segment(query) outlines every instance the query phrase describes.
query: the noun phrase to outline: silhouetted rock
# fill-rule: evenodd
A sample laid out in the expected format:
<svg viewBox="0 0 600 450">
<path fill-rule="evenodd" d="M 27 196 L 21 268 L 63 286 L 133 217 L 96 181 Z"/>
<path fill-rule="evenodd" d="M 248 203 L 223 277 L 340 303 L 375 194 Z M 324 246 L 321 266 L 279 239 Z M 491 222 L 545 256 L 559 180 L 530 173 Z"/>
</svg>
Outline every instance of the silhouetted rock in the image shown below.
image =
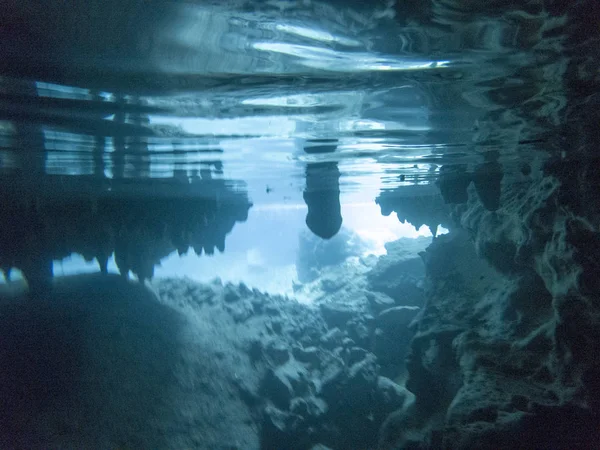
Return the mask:
<svg viewBox="0 0 600 450">
<path fill-rule="evenodd" d="M 428 227 L 433 235 L 436 236 L 439 224 L 447 228 L 451 228 L 450 209 L 442 197 L 438 194 L 407 196 L 402 194 L 402 187 L 395 190 L 387 191 L 383 191 L 376 199 L 376 203 L 380 206 L 382 215 L 387 216 L 393 211 L 395 212 L 399 221 L 403 223 L 407 222 L 411 224 L 418 230 L 424 225 Z"/>
<path fill-rule="evenodd" d="M 304 190 L 303 197 L 308 208 L 308 212 L 306 218 L 306 223 L 308 227 L 314 234 L 323 239 L 329 239 L 335 236 L 342 226 L 341 206 L 339 196 L 340 195 L 339 184 L 340 173 L 336 162 L 327 162 L 323 163 L 308 163 L 306 170 L 306 189 Z"/>
<path fill-rule="evenodd" d="M 479 165 L 476 169 L 473 175 L 473 183 L 479 199 L 487 210 L 495 211 L 500 207 L 501 189 L 501 183 L 503 176 L 502 166 L 497 162 L 493 162 L 489 161 Z"/>
<path fill-rule="evenodd" d="M 460 204 L 468 202 L 468 196 L 467 189 L 472 180 L 472 175 L 466 171 L 466 168 L 462 166 L 442 166 L 440 169 L 440 174 L 437 183 L 443 198 L 446 204 Z"/>
<path fill-rule="evenodd" d="M 20 268 L 36 285 L 43 278 L 51 278 L 51 261 L 79 252 L 87 260 L 97 259 L 102 273 L 107 273 L 107 261 L 113 253 L 121 274 L 126 277 L 131 270 L 141 281 L 152 278 L 155 265 L 164 257 L 175 251 L 182 253 L 192 247 L 199 251 L 223 247 L 224 237 L 238 221 L 246 220 L 250 204 L 245 194 L 233 191 L 223 180 L 199 180 L 145 179 L 137 180 L 134 192 L 126 191 L 129 185 L 121 179 L 112 180 L 110 190 L 103 180 L 41 175 L 34 186 L 17 174 L 3 175 L 0 204 L 0 224 L 4 230 L 0 237 L 0 261 L 4 266 Z M 145 195 L 148 190 L 154 193 L 153 197 Z"/>
<path fill-rule="evenodd" d="M 420 306 L 423 302 L 423 295 L 422 282 L 424 275 L 424 268 L 423 263 L 417 255 L 429 245 L 431 238 L 420 238 L 416 239 L 402 239 L 386 244 L 387 255 L 380 257 L 372 271 L 367 274 L 370 289 L 386 294 L 395 301 L 396 305 L 413 305 Z"/>
</svg>

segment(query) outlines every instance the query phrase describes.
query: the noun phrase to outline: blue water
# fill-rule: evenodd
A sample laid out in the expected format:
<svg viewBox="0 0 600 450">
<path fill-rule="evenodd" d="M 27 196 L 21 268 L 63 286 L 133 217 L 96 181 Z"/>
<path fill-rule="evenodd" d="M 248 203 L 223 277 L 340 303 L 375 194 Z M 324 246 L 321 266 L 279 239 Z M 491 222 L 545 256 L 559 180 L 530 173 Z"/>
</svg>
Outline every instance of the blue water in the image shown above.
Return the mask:
<svg viewBox="0 0 600 450">
<path fill-rule="evenodd" d="M 269 1 L 188 2 L 79 1 L 42 6 L 34 1 L 8 1 L 0 33 L 0 176 L 8 197 L 51 201 L 141 198 L 211 198 L 218 203 L 245 196 L 252 205 L 247 228 L 271 235 L 285 220 L 289 229 L 281 245 L 306 226 L 304 192 L 338 192 L 342 209 L 365 209 L 358 215 L 374 217 L 371 232 L 392 240 L 413 231 L 400 231 L 387 219 L 378 217 L 375 198 L 439 197 L 435 183 L 442 167 L 472 170 L 491 158 L 502 166 L 504 184 L 523 182 L 523 166 L 529 168 L 527 178 L 539 176 L 541 163 L 552 154 L 560 154 L 562 118 L 565 112 L 563 77 L 568 65 L 564 15 L 542 7 L 504 8 L 483 4 L 463 6 L 440 1 L 418 7 L 403 2 Z M 92 238 L 77 237 L 79 243 L 51 252 L 55 262 L 68 258 Z M 283 211 L 268 225 L 261 208 Z M 340 226 L 332 223 L 329 229 L 310 229 L 326 239 Z M 235 250 L 236 234 L 244 231 L 239 219 L 229 237 Z M 21 247 L 1 265 L 16 265 Z M 257 231 L 247 231 L 242 240 L 258 239 Z M 175 252 L 161 249 L 160 260 Z M 382 249 L 380 237 L 373 248 Z"/>
</svg>

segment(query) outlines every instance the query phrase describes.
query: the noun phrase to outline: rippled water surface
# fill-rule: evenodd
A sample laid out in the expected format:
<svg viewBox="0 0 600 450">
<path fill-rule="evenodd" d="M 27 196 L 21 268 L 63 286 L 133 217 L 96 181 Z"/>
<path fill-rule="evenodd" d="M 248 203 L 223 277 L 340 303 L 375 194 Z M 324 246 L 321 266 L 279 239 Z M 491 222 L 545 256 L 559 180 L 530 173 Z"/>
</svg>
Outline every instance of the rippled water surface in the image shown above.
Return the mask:
<svg viewBox="0 0 600 450">
<path fill-rule="evenodd" d="M 116 190 L 120 180 L 160 179 L 221 178 L 249 184 L 253 202 L 290 202 L 304 189 L 306 165 L 323 161 L 338 162 L 342 194 L 360 193 L 373 200 L 379 190 L 427 184 L 444 165 L 481 163 L 484 153 L 495 152 L 506 171 L 515 171 L 539 152 L 556 145 L 564 106 L 563 76 L 570 60 L 565 56 L 564 15 L 530 1 L 521 10 L 498 3 L 434 1 L 419 8 L 410 2 L 359 2 L 281 1 L 251 2 L 75 1 L 42 6 L 36 2 L 11 2 L 0 29 L 3 45 L 0 54 L 1 167 L 4 175 L 20 171 L 61 176 L 83 176 L 112 181 Z"/>
<path fill-rule="evenodd" d="M 528 2 L 432 0 L 427 2 L 382 0 L 371 2 L 329 0 L 249 1 L 82 0 L 50 2 L 8 0 L 0 20 L 0 222 L 0 269 L 20 268 L 35 286 L 53 275 L 52 264 L 76 254 L 106 269 L 109 260 L 125 275 L 131 271 L 142 280 L 152 276 L 157 262 L 192 249 L 196 255 L 224 252 L 226 235 L 249 262 L 277 259 L 287 247 L 291 256 L 297 249 L 298 235 L 307 228 L 321 239 L 330 239 L 345 225 L 372 238 L 380 252 L 384 241 L 399 237 L 390 222 L 382 222 L 377 210 L 435 234 L 439 225 L 448 226 L 448 205 L 464 203 L 471 180 L 480 201 L 489 211 L 499 209 L 501 189 L 541 177 L 544 163 L 580 157 L 579 146 L 597 134 L 587 116 L 600 103 L 596 20 L 594 2 Z M 256 256 L 256 248 L 247 243 L 266 233 L 270 256 Z"/>
</svg>

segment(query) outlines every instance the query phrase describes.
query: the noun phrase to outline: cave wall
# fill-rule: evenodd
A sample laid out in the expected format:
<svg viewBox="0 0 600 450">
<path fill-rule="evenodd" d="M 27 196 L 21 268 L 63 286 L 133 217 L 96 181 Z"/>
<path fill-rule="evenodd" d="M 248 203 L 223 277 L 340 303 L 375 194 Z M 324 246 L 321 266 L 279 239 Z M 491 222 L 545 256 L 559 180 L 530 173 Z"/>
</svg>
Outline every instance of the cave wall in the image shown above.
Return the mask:
<svg viewBox="0 0 600 450">
<path fill-rule="evenodd" d="M 598 92 L 597 53 L 589 49 L 599 32 L 600 6 L 597 2 L 581 2 L 544 4 L 549 17 L 563 17 L 561 46 L 564 61 L 555 84 L 560 87 L 562 107 L 556 110 L 553 134 L 536 146 L 548 155 L 539 175 L 503 180 L 498 208 L 487 208 L 473 185 L 468 188 L 467 202 L 453 206 L 451 215 L 455 223 L 449 234 L 438 237 L 422 256 L 426 267 L 425 304 L 415 324 L 416 332 L 407 362 L 409 377 L 406 386 L 416 398 L 388 417 L 380 433 L 380 449 L 405 449 L 530 448 L 561 449 L 596 448 L 600 438 L 600 341 L 600 262 L 600 178 L 598 174 Z M 550 86 L 542 71 L 539 86 Z M 529 111 L 543 113 L 542 105 Z"/>
<path fill-rule="evenodd" d="M 415 394 L 415 402 L 389 417 L 382 431 L 381 448 L 522 448 L 588 448 L 600 440 L 600 368 L 600 321 L 599 284 L 597 280 L 600 237 L 597 220 L 575 213 L 565 199 L 578 199 L 582 188 L 553 176 L 548 176 L 540 181 L 505 188 L 502 207 L 496 212 L 487 211 L 471 191 L 469 204 L 456 207 L 460 228 L 436 239 L 423 255 L 426 268 L 426 303 L 418 321 L 407 364 L 409 372 L 407 388 Z M 594 217 L 594 209 L 590 204 L 589 211 Z"/>
</svg>

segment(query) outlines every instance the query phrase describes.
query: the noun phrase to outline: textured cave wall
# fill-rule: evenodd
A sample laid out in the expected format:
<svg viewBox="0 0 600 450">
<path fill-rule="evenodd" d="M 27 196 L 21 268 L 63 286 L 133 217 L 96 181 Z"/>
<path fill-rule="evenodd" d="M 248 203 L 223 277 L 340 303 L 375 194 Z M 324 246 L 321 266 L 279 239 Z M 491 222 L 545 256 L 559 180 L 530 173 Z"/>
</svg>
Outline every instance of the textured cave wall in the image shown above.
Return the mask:
<svg viewBox="0 0 600 450">
<path fill-rule="evenodd" d="M 382 431 L 382 448 L 521 448 L 592 448 L 600 439 L 600 325 L 599 281 L 600 229 L 599 213 L 600 184 L 595 173 L 596 161 L 591 146 L 587 157 L 547 162 L 543 179 L 503 186 L 502 207 L 491 212 L 478 201 L 473 185 L 469 190 L 469 203 L 455 207 L 453 215 L 460 226 L 447 235 L 437 238 L 423 255 L 427 274 L 425 290 L 426 304 L 419 317 L 407 364 L 409 376 L 406 386 L 415 396 L 415 401 L 390 416 Z"/>
<path fill-rule="evenodd" d="M 600 439 L 600 335 L 600 286 L 597 280 L 600 237 L 597 221 L 575 213 L 565 199 L 579 199 L 573 184 L 549 176 L 541 181 L 506 189 L 502 207 L 496 212 L 487 211 L 470 191 L 470 202 L 457 212 L 462 229 L 437 238 L 423 255 L 426 267 L 426 304 L 419 318 L 408 361 L 409 378 L 406 386 L 415 396 L 415 402 L 390 416 L 382 431 L 382 448 L 519 448 L 526 444 L 531 448 L 589 448 Z M 594 207 L 587 208 L 594 215 Z"/>
<path fill-rule="evenodd" d="M 483 205 L 473 184 L 468 189 L 468 203 L 455 206 L 451 215 L 456 223 L 450 234 L 438 237 L 423 255 L 426 267 L 425 304 L 414 325 L 416 331 L 407 363 L 409 378 L 405 387 L 415 395 L 415 400 L 389 416 L 381 431 L 380 449 L 409 449 L 526 448 L 563 449 L 596 448 L 600 439 L 600 301 L 600 178 L 598 174 L 599 112 L 598 93 L 598 53 L 589 49 L 600 29 L 600 4 L 594 1 L 546 4 L 548 17 L 565 17 L 562 27 L 564 62 L 549 80 L 544 68 L 539 70 L 539 88 L 557 87 L 562 107 L 546 118 L 555 128 L 554 133 L 537 146 L 551 157 L 544 163 L 541 175 L 503 181 L 500 205 L 493 211 Z M 542 94 L 521 111 L 533 117 L 541 115 L 551 98 Z M 501 108 L 515 99 L 495 99 Z"/>
</svg>

